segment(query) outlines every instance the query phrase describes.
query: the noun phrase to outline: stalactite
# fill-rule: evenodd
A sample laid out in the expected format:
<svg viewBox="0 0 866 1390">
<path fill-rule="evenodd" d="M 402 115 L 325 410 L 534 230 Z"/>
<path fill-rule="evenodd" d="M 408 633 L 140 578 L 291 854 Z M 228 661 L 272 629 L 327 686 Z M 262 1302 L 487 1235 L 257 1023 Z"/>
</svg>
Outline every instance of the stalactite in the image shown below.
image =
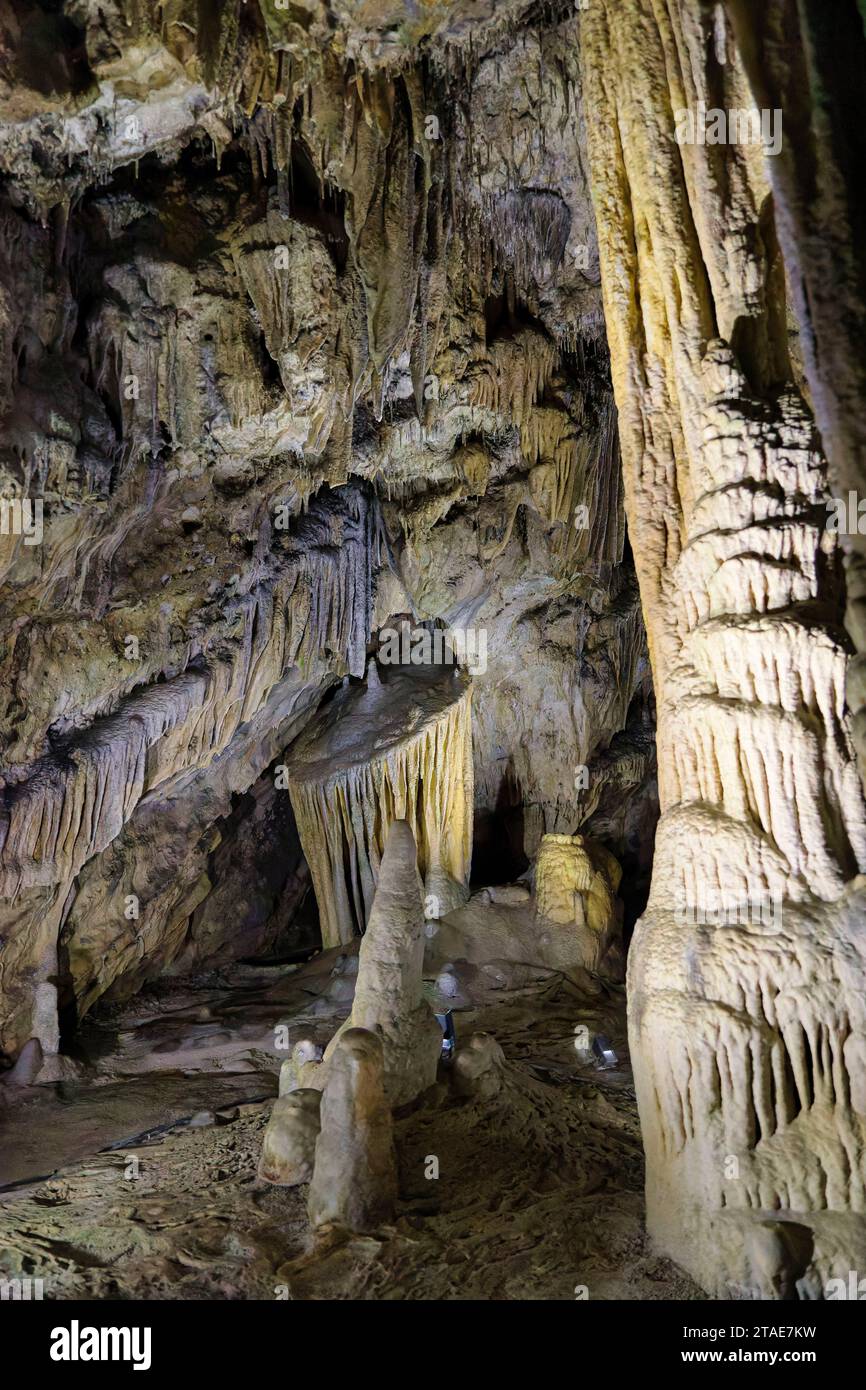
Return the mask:
<svg viewBox="0 0 866 1390">
<path fill-rule="evenodd" d="M 340 691 L 293 748 L 288 762 L 290 791 L 303 847 L 309 863 L 321 917 L 323 942 L 328 946 L 348 941 L 368 921 L 388 829 L 395 820 L 406 820 L 417 844 L 419 866 L 428 894 L 439 900 L 429 915 L 438 916 L 455 903 L 468 882 L 472 827 L 471 686 L 452 669 L 389 668 L 381 688 Z"/>
<path fill-rule="evenodd" d="M 263 704 L 271 688 L 291 665 L 310 664 L 315 654 L 331 651 L 355 674 L 362 673 L 372 605 L 372 568 L 376 557 L 375 522 L 363 497 L 351 495 L 341 508 L 339 500 L 309 516 L 292 542 L 297 558 L 271 591 L 259 590 L 236 600 L 243 635 L 229 659 L 213 660 L 125 698 L 117 709 L 30 768 L 24 779 L 6 787 L 0 833 L 1 897 L 14 898 L 24 888 L 55 883 L 74 876 L 86 860 L 103 849 L 119 832 L 143 794 L 187 767 L 205 766 L 227 747 L 237 729 Z M 342 545 L 333 548 L 334 531 L 341 533 Z"/>
</svg>

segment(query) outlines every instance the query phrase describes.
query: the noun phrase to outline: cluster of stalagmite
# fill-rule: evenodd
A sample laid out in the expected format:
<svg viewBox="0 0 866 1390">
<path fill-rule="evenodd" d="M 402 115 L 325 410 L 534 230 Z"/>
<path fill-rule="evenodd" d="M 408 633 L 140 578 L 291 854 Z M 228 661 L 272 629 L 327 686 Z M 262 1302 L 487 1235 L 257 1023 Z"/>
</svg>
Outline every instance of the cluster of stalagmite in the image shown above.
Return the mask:
<svg viewBox="0 0 866 1390">
<path fill-rule="evenodd" d="M 429 916 L 440 916 L 466 897 L 471 859 L 473 792 L 471 683 L 456 667 L 392 666 L 380 668 L 371 658 L 365 686 L 341 690 L 293 746 L 288 766 L 289 786 L 302 844 L 316 890 L 324 946 L 346 943 L 370 922 L 384 848 L 393 823 L 404 820 L 409 824 L 416 844 L 427 897 L 437 900 Z"/>
<path fill-rule="evenodd" d="M 279 1097 L 271 1111 L 259 1165 L 260 1178 L 280 1186 L 309 1184 L 308 1211 L 312 1228 L 335 1227 L 354 1232 L 373 1232 L 394 1216 L 398 1188 L 391 1110 L 417 1100 L 435 1084 L 444 1034 L 424 995 L 425 945 L 427 974 L 439 968 L 435 937 L 427 942 L 415 844 L 409 823 L 397 819 L 388 833 L 370 919 L 361 942 L 351 1012 L 323 1051 L 309 1041 L 300 1041 L 282 1071 Z M 492 891 L 472 922 L 479 961 L 501 979 L 505 960 L 495 931 L 485 933 L 481 920 L 499 905 L 525 911 L 533 929 L 518 944 L 516 960 L 545 968 L 550 954 L 544 945 L 544 931 L 552 928 L 563 941 L 552 969 L 594 968 L 601 953 L 580 936 L 609 936 L 616 916 L 614 900 L 620 869 L 610 854 L 580 837 L 546 836 L 538 860 L 537 924 L 527 890 L 518 884 Z M 510 1068 L 499 1042 L 487 1033 L 469 1036 L 453 1056 L 452 1087 L 455 1096 L 487 1105 L 510 1090 Z M 437 994 L 449 1008 L 460 992 L 453 964 L 438 974 Z M 462 947 L 456 954 L 472 969 Z"/>
<path fill-rule="evenodd" d="M 422 889 L 413 834 L 407 820 L 395 820 L 388 831 L 370 918 L 360 948 L 352 1011 L 321 1056 L 319 1050 L 301 1042 L 284 1068 L 286 1077 L 268 1123 L 259 1170 L 265 1180 L 290 1187 L 311 1180 L 308 1201 L 313 1226 L 333 1224 L 360 1231 L 373 1229 L 391 1214 L 397 1191 L 391 1108 L 410 1102 L 435 1082 L 443 1033 L 422 993 L 425 940 Z"/>
<path fill-rule="evenodd" d="M 650 904 L 633 942 L 629 962 L 631 1044 L 647 1155 L 649 1227 L 668 1252 L 719 1295 L 755 1290 L 753 1227 L 768 1220 L 805 1229 L 807 1240 L 776 1244 L 790 1264 L 777 1281 L 803 1294 L 863 1260 L 866 1174 L 862 895 L 853 876 L 866 865 L 866 825 L 845 700 L 846 651 L 839 627 L 839 539 L 826 529 L 827 469 L 796 361 L 790 362 L 785 292 L 767 180 L 775 156 L 756 144 L 676 139 L 679 113 L 754 108 L 725 6 L 599 0 L 581 18 L 581 53 L 608 333 L 619 416 L 627 510 L 647 623 L 658 709 L 659 821 Z M 753 26 L 742 5 L 731 4 L 741 35 Z M 794 131 L 782 130 L 786 169 L 790 172 Z M 761 61 L 748 44 L 753 71 Z"/>
<path fill-rule="evenodd" d="M 291 1187 L 308 1184 L 308 1210 L 312 1228 L 332 1225 L 358 1232 L 373 1231 L 392 1216 L 397 1196 L 397 1170 L 390 1105 L 385 1088 L 383 1042 L 376 1032 L 350 1026 L 339 1032 L 330 1051 L 325 1088 L 297 1088 L 276 1099 L 264 1137 L 258 1176 L 273 1185 Z"/>
</svg>

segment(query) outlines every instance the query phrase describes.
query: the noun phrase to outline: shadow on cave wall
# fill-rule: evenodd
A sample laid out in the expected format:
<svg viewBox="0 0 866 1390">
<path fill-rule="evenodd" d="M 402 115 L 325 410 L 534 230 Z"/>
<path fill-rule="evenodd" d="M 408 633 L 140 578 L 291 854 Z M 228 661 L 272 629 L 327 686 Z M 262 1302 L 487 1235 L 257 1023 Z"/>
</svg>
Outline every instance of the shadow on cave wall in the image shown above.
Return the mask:
<svg viewBox="0 0 866 1390">
<path fill-rule="evenodd" d="M 90 1021 L 97 1023 L 136 992 L 158 991 L 166 980 L 208 972 L 233 963 L 276 965 L 305 960 L 322 945 L 318 909 L 288 793 L 275 787 L 279 758 L 246 792 L 233 794 L 230 813 L 215 823 L 217 842 L 206 862 L 211 891 L 189 916 L 181 948 L 170 962 L 154 962 L 148 975 L 122 974 L 83 1019 L 80 1015 L 69 957 L 69 942 L 62 935 L 58 954 L 58 979 L 61 1050 L 72 1057 L 81 1053 L 83 1025 Z M 93 1040 L 88 1029 L 87 1053 L 93 1051 Z"/>
</svg>

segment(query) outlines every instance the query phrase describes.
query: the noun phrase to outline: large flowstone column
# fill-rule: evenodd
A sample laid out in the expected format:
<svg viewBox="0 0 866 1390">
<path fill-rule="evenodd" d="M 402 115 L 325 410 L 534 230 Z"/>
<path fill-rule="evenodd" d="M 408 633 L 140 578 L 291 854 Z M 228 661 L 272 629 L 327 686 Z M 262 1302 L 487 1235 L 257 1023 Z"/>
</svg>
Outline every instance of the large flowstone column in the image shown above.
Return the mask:
<svg viewBox="0 0 866 1390">
<path fill-rule="evenodd" d="M 826 528 L 828 483 L 817 431 L 789 360 L 785 283 L 765 165 L 784 134 L 784 114 L 742 119 L 753 105 L 723 8 L 686 0 L 593 0 L 581 19 L 581 61 L 606 317 L 621 435 L 627 514 L 647 625 L 657 697 L 661 815 L 650 903 L 632 944 L 629 968 L 630 1038 L 647 1159 L 648 1221 L 661 1247 L 721 1296 L 818 1296 L 825 1281 L 862 1265 L 866 1248 L 866 1040 L 864 895 L 855 876 L 866 864 L 866 825 L 845 700 L 847 645 L 841 626 L 841 563 L 836 539 Z"/>
</svg>

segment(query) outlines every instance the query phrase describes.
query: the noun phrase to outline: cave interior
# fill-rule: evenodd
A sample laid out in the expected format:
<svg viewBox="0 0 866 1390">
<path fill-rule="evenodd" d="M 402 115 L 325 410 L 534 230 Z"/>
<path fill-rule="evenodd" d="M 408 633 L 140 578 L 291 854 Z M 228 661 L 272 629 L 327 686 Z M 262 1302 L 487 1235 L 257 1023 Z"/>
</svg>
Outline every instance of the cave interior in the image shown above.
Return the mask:
<svg viewBox="0 0 866 1390">
<path fill-rule="evenodd" d="M 39 1283 L 59 1300 L 824 1300 L 866 1262 L 866 138 L 861 114 L 866 19 L 855 0 L 161 0 L 1 0 L 0 42 L 0 1284 Z"/>
</svg>

